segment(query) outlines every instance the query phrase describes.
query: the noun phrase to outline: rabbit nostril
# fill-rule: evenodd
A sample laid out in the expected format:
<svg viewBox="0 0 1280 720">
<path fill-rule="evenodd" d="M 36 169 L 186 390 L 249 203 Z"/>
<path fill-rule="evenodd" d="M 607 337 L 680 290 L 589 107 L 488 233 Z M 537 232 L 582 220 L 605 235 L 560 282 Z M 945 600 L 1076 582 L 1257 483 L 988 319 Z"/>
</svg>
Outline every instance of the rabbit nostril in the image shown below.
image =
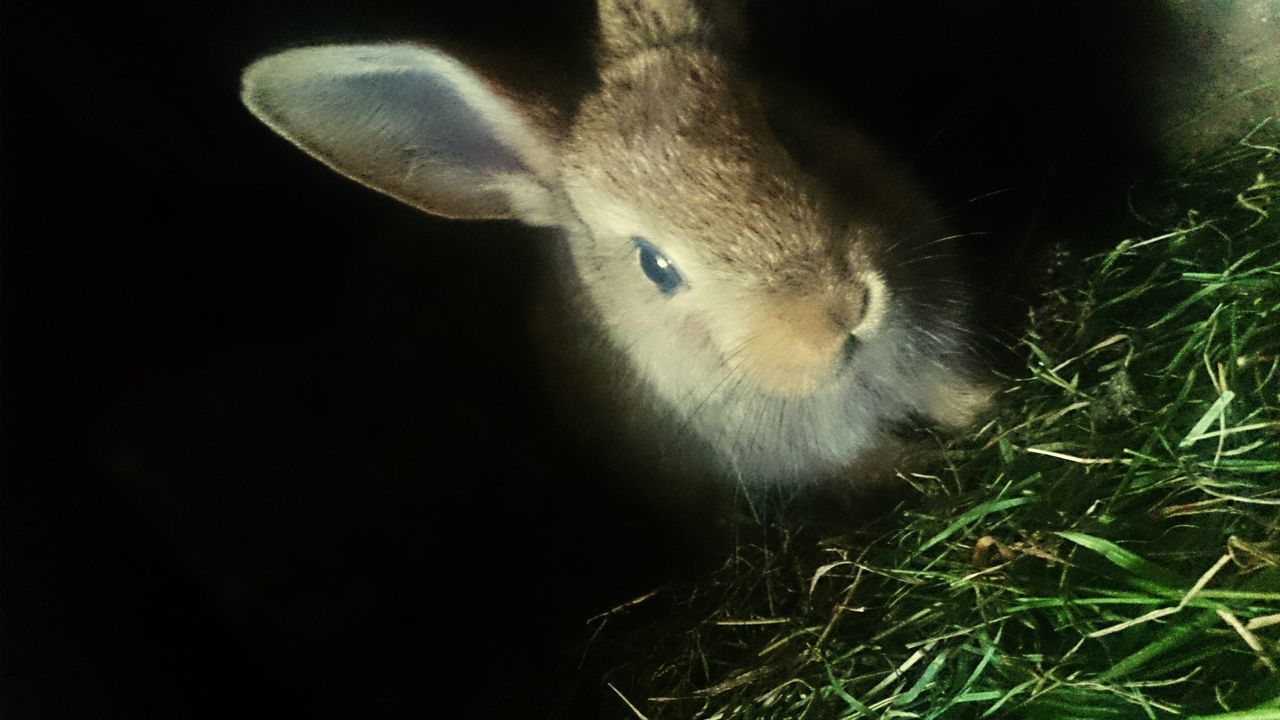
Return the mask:
<svg viewBox="0 0 1280 720">
<path fill-rule="evenodd" d="M 829 318 L 835 328 L 842 332 L 851 332 L 858 328 L 869 311 L 870 299 L 870 289 L 864 286 L 859 289 L 855 289 L 842 298 L 833 302 L 828 311 Z"/>
<path fill-rule="evenodd" d="M 850 334 L 846 339 L 841 349 L 841 368 L 842 370 L 850 366 L 861 345 L 861 341 L 857 336 Z"/>
<path fill-rule="evenodd" d="M 849 309 L 850 317 L 852 322 L 851 329 L 861 323 L 869 311 L 871 300 L 870 287 L 865 284 L 861 286 L 860 291 L 856 291 L 852 293 L 849 303 Z"/>
</svg>

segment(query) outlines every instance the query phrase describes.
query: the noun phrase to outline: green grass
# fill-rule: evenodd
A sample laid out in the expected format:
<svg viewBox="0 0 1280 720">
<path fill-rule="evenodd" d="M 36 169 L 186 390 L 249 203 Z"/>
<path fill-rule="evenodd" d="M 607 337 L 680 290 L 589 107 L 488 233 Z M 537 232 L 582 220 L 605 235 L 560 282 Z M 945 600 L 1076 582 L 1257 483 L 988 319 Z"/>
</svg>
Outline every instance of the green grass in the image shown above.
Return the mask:
<svg viewBox="0 0 1280 720">
<path fill-rule="evenodd" d="M 741 545 L 723 569 L 697 588 L 669 588 L 608 616 L 597 643 L 621 642 L 628 662 L 606 676 L 618 697 L 618 717 L 679 718 L 1159 718 L 1280 719 L 1280 272 L 1280 121 L 1270 120 L 1232 149 L 1191 169 L 1134 215 L 1160 225 L 1093 258 L 1064 260 L 1056 289 L 1032 312 L 1022 346 L 1026 368 L 1007 380 L 998 417 L 972 437 L 950 444 L 937 472 L 906 477 L 919 492 L 877 525 L 815 540 L 786 515 L 760 529 L 760 541 Z"/>
</svg>

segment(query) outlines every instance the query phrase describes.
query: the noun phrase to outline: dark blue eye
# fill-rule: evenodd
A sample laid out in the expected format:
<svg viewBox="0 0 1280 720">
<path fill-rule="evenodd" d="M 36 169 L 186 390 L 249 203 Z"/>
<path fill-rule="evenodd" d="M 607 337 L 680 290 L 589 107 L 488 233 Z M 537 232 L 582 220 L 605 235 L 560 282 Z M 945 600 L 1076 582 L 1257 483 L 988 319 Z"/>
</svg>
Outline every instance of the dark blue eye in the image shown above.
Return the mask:
<svg viewBox="0 0 1280 720">
<path fill-rule="evenodd" d="M 641 269 L 662 293 L 667 294 L 673 293 L 685 282 L 673 264 L 663 253 L 642 237 L 633 236 L 632 240 L 638 251 Z"/>
</svg>

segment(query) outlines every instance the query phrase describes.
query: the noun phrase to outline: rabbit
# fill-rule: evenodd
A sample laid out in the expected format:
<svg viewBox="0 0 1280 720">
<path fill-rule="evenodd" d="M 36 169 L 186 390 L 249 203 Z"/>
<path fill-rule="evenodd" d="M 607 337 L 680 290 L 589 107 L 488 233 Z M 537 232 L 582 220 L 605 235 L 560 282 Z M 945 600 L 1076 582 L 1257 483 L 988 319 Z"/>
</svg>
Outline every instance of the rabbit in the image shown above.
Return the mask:
<svg viewBox="0 0 1280 720">
<path fill-rule="evenodd" d="M 561 304 L 548 323 L 549 372 L 590 401 L 565 400 L 568 415 L 583 414 L 585 405 L 604 406 L 608 422 L 584 421 L 592 432 L 617 435 L 637 454 L 670 455 L 687 472 L 766 486 L 785 486 L 832 478 L 855 482 L 895 465 L 916 446 L 920 429 L 961 430 L 983 415 L 994 393 L 971 347 L 971 298 L 939 212 L 905 169 L 860 133 L 840 126 L 790 94 L 751 80 L 735 62 L 736 28 L 690 0 L 599 0 L 595 83 L 569 108 L 532 97 L 428 44 L 398 43 L 301 47 L 260 58 L 242 73 L 242 100 L 252 114 L 283 137 L 339 173 L 428 213 L 458 220 L 516 220 L 545 232 Z"/>
</svg>

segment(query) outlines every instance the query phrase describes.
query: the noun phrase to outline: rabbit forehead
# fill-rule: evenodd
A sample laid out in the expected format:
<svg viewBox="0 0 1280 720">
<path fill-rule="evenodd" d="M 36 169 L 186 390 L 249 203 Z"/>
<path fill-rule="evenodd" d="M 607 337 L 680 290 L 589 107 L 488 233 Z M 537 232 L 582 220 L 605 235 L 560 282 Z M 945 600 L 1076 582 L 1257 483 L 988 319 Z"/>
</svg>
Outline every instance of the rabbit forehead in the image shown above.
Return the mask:
<svg viewBox="0 0 1280 720">
<path fill-rule="evenodd" d="M 737 84 L 720 58 L 693 50 L 648 53 L 612 67 L 604 76 L 600 91 L 583 102 L 563 149 L 563 169 L 568 183 L 591 186 L 599 191 L 626 200 L 646 216 L 661 219 L 672 233 L 696 242 L 702 251 L 744 268 L 771 272 L 829 265 L 842 239 L 824 218 L 805 178 L 773 137 L 753 93 Z"/>
</svg>

